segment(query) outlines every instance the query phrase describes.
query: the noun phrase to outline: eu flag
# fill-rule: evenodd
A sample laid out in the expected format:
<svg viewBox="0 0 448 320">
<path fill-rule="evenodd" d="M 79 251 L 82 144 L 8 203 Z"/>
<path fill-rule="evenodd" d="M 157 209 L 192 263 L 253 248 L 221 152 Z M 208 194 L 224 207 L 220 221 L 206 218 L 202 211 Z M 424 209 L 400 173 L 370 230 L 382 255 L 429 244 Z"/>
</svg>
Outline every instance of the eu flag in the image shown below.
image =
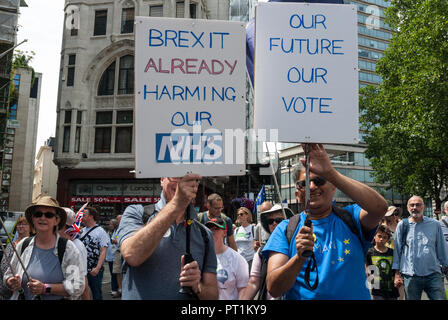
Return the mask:
<svg viewBox="0 0 448 320">
<path fill-rule="evenodd" d="M 263 184 L 261 189 L 260 190 L 255 202 L 255 207 L 254 205 L 253 213 L 257 213 L 259 205 L 260 206 L 265 200 L 266 202 L 265 185 Z"/>
</svg>

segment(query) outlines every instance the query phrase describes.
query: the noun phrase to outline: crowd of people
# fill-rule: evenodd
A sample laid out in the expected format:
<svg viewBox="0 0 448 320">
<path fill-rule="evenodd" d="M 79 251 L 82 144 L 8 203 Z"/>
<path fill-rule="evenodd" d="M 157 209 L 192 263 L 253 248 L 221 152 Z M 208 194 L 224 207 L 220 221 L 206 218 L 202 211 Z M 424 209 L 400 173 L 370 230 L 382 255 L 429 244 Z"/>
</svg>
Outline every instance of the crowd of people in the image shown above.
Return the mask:
<svg viewBox="0 0 448 320">
<path fill-rule="evenodd" d="M 344 176 L 334 169 L 322 144 L 309 144 L 309 198 L 306 197 L 306 164 L 294 174 L 296 185 L 295 197 L 305 210 L 295 215 L 280 204 L 265 202 L 258 208 L 258 224 L 254 224 L 253 212 L 245 207 L 237 209 L 235 221 L 223 213 L 223 198 L 217 194 L 212 194 L 207 198 L 208 211 L 197 213 L 193 206 L 202 176 L 189 174 L 179 178 L 161 178 L 162 193 L 159 202 L 154 205 L 130 205 L 122 214 L 111 220 L 107 231 L 98 225 L 99 213 L 94 207 L 85 207 L 80 233 L 69 230 L 75 221 L 75 213 L 71 208 L 62 208 L 56 200 L 45 195 L 27 208 L 24 216 L 17 219 L 17 235 L 5 248 L 1 264 L 0 299 L 102 300 L 104 265 L 107 264 L 111 277 L 110 288 L 112 297 L 127 300 L 168 299 L 193 300 L 197 299 L 246 300 L 303 300 L 316 299 L 395 300 L 399 299 L 420 300 L 424 291 L 429 299 L 446 300 L 444 278 L 448 273 L 448 222 L 445 215 L 439 220 L 424 216 L 425 204 L 421 197 L 413 196 L 408 200 L 406 210 L 388 205 L 385 199 L 371 187 Z M 337 188 L 353 200 L 353 204 L 340 208 L 332 201 Z M 448 215 L 448 201 L 442 209 Z"/>
</svg>

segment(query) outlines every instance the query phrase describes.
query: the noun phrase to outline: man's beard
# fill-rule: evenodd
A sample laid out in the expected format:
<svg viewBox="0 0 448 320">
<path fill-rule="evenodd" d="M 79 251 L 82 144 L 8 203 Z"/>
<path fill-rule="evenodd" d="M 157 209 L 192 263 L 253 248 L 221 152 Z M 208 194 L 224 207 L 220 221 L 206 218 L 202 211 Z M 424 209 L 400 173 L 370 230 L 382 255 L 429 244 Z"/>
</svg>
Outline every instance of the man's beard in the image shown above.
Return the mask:
<svg viewBox="0 0 448 320">
<path fill-rule="evenodd" d="M 418 218 L 422 217 L 423 216 L 423 212 L 417 212 L 413 213 L 410 213 L 411 217 L 415 219 Z"/>
</svg>

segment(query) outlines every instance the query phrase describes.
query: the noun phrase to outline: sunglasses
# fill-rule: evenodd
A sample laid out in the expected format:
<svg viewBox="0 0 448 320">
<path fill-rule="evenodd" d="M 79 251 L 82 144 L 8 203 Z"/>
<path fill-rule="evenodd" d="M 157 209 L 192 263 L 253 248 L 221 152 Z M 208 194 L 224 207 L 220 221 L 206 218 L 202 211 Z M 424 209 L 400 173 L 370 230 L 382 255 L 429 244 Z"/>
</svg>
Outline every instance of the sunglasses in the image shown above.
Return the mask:
<svg viewBox="0 0 448 320">
<path fill-rule="evenodd" d="M 317 187 L 322 186 L 326 183 L 326 179 L 322 177 L 318 176 L 320 177 L 317 177 L 310 180 L 310 185 L 312 181 Z M 305 180 L 301 180 L 296 182 L 296 186 L 298 189 L 302 189 L 305 188 L 306 184 L 306 182 Z"/>
<path fill-rule="evenodd" d="M 33 213 L 33 217 L 38 218 L 42 217 L 42 215 L 45 215 L 46 218 L 50 219 L 56 216 L 57 215 L 51 212 L 46 212 L 36 211 Z"/>
<path fill-rule="evenodd" d="M 243 216 L 247 214 L 245 213 L 241 213 L 237 214 L 237 216 Z"/>
<path fill-rule="evenodd" d="M 281 218 L 274 218 L 272 219 L 267 219 L 268 225 L 270 225 L 274 223 L 275 222 L 278 224 L 285 219 Z"/>
</svg>

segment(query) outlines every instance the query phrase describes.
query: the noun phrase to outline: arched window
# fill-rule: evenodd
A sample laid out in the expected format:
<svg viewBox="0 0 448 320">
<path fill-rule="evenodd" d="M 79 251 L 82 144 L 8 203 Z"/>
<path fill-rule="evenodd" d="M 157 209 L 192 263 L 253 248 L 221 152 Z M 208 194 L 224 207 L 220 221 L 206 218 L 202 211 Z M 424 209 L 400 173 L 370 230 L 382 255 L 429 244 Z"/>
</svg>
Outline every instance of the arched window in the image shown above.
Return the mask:
<svg viewBox="0 0 448 320">
<path fill-rule="evenodd" d="M 110 64 L 108 68 L 104 71 L 98 86 L 98 96 L 109 95 L 113 95 L 114 93 L 115 71 L 115 67 L 116 63 L 114 60 L 114 62 Z"/>
</svg>

